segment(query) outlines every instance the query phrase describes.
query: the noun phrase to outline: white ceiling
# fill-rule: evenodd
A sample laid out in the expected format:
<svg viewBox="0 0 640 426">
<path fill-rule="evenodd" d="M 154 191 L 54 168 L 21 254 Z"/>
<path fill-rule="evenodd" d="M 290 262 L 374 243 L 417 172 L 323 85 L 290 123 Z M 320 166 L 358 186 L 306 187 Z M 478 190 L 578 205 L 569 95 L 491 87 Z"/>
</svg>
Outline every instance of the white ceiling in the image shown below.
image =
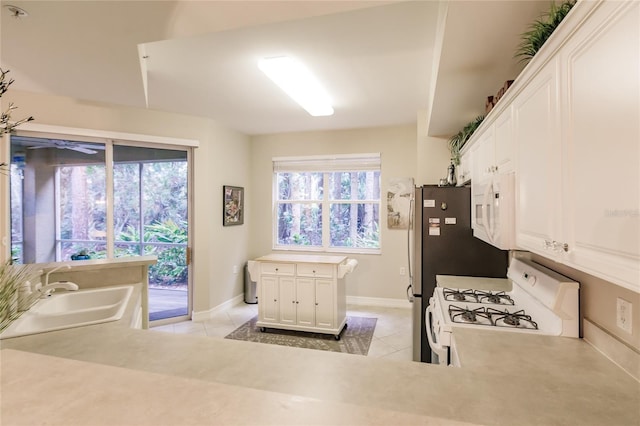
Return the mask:
<svg viewBox="0 0 640 426">
<path fill-rule="evenodd" d="M 494 94 L 506 79 L 513 79 L 521 68 L 512 57 L 519 35 L 549 5 L 548 1 L 449 1 L 444 25 L 438 26 L 440 2 L 434 1 L 136 1 L 2 1 L 2 5 L 13 4 L 26 10 L 30 16 L 18 20 L 2 8 L 0 64 L 16 80 L 12 88 L 135 107 L 148 108 L 208 117 L 247 134 L 381 126 L 415 122 L 418 110 L 429 110 L 429 135 L 450 136 L 483 110 L 486 96 Z M 312 117 L 285 96 L 256 68 L 258 58 L 286 54 L 300 58 L 324 84 L 333 99 L 335 114 L 329 117 Z"/>
</svg>

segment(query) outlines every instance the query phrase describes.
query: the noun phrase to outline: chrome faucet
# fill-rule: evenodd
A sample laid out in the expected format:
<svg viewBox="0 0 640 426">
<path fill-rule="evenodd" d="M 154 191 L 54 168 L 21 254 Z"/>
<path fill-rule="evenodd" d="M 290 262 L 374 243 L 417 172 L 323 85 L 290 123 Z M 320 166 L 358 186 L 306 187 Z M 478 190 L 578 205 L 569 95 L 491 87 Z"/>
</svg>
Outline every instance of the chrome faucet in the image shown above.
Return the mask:
<svg viewBox="0 0 640 426">
<path fill-rule="evenodd" d="M 70 269 L 71 267 L 68 265 L 62 265 L 48 271 L 45 276 L 45 285 L 36 289 L 40 292 L 41 298 L 45 298 L 50 296 L 52 292 L 59 288 L 64 289 L 71 291 L 74 291 L 79 289 L 78 285 L 72 282 L 66 281 L 60 281 L 49 284 L 49 275 L 54 272 L 62 268 Z"/>
</svg>

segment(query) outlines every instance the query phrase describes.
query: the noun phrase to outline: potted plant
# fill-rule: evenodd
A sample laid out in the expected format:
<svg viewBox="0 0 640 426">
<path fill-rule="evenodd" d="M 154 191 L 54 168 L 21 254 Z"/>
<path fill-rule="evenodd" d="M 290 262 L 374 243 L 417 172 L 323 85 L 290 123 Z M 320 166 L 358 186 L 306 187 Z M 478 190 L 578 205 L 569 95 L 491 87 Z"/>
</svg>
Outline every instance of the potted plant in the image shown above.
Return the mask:
<svg viewBox="0 0 640 426">
<path fill-rule="evenodd" d="M 521 62 L 527 62 L 535 55 L 576 3 L 576 0 L 567 0 L 559 4 L 551 3 L 550 11 L 535 20 L 529 27 L 529 30 L 521 35 L 522 42 L 518 45 L 516 52 L 515 57 L 520 59 Z"/>
<path fill-rule="evenodd" d="M 19 265 L 14 265 L 10 260 L 0 265 L 0 332 L 6 328 L 16 319 L 22 314 L 22 310 L 18 309 L 18 296 L 21 286 L 28 282 L 35 282 L 42 272 L 35 264 Z M 29 306 L 37 299 L 37 295 L 26 296 L 31 299 L 20 303 Z"/>
<path fill-rule="evenodd" d="M 456 134 L 450 138 L 448 142 L 449 148 L 451 155 L 451 162 L 457 167 L 460 163 L 460 151 L 471 136 L 480 125 L 484 119 L 483 115 L 477 117 L 466 125 Z"/>
<path fill-rule="evenodd" d="M 87 250 L 83 248 L 76 253 L 72 255 L 71 256 L 71 260 L 87 260 L 91 258 Z"/>
</svg>

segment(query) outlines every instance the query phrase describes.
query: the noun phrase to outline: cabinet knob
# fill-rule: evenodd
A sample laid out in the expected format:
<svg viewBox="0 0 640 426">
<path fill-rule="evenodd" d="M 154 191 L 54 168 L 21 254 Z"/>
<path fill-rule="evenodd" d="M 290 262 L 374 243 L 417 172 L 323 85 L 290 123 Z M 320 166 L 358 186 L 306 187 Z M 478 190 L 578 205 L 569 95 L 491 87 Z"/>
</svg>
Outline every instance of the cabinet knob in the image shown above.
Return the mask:
<svg viewBox="0 0 640 426">
<path fill-rule="evenodd" d="M 315 270 L 312 271 L 315 275 L 316 271 Z"/>
<path fill-rule="evenodd" d="M 317 306 L 320 304 L 317 302 L 314 304 Z"/>
<path fill-rule="evenodd" d="M 299 304 L 299 301 L 294 302 L 297 304 Z"/>
<path fill-rule="evenodd" d="M 276 273 L 278 271 L 280 270 L 277 268 L 275 268 Z"/>
</svg>

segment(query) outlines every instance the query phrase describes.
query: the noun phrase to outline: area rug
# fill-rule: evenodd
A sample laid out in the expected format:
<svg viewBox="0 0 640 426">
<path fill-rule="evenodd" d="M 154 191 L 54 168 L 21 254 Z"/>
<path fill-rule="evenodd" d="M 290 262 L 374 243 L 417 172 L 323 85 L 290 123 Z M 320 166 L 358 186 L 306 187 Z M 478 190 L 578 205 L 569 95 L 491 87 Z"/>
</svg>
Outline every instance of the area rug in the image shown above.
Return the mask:
<svg viewBox="0 0 640 426">
<path fill-rule="evenodd" d="M 341 338 L 338 342 L 333 335 L 268 328 L 262 333 L 256 324 L 258 316 L 256 316 L 225 337 L 227 339 L 239 340 L 295 347 L 363 355 L 367 355 L 372 340 L 377 318 L 359 317 L 347 317 L 347 327 L 341 334 Z"/>
</svg>

